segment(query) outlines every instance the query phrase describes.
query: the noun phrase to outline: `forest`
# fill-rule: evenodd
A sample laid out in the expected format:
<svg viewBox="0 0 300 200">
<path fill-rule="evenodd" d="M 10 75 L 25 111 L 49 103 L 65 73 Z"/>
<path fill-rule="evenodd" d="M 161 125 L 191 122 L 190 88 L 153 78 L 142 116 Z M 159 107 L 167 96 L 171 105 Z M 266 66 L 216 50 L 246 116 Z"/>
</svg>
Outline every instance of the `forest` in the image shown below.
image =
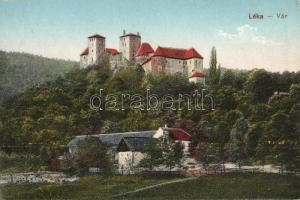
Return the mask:
<svg viewBox="0 0 300 200">
<path fill-rule="evenodd" d="M 0 109 L 0 148 L 7 155 L 28 155 L 33 158 L 42 159 L 60 155 L 67 150 L 66 144 L 75 136 L 89 133 L 100 134 L 127 131 L 156 130 L 159 126 L 181 127 L 193 136 L 191 151 L 203 164 L 215 163 L 234 162 L 240 165 L 247 164 L 276 164 L 288 169 L 299 169 L 300 165 L 300 72 L 269 72 L 263 69 L 255 69 L 247 71 L 234 70 L 222 68 L 218 65 L 214 50 L 213 49 L 210 63 L 210 67 L 206 72 L 207 77 L 206 85 L 190 83 L 186 77 L 179 74 L 175 75 L 146 75 L 140 66 L 132 66 L 113 72 L 110 67 L 108 60 L 104 60 L 101 64 L 83 69 L 75 68 L 64 75 L 58 77 L 54 80 L 32 85 L 24 88 L 15 95 L 5 100 Z M 143 95 L 148 88 L 159 97 L 166 95 L 177 96 L 178 93 L 191 94 L 196 90 L 206 89 L 214 98 L 215 109 L 195 110 L 189 110 L 185 104 L 182 110 L 150 110 L 133 109 L 130 105 L 130 101 L 124 103 L 124 109 L 118 110 L 94 110 L 90 108 L 90 97 L 95 94 L 101 89 L 107 94 L 119 95 L 124 93 L 132 95 L 136 94 Z M 65 62 L 65 69 L 71 64 Z"/>
<path fill-rule="evenodd" d="M 52 59 L 25 53 L 11 52 L 5 52 L 0 50 L 0 104 L 5 100 L 9 98 L 19 94 L 23 92 L 27 89 L 44 83 L 48 81 L 51 81 L 75 68 L 79 67 L 78 63 L 73 61 L 69 61 L 58 59 Z"/>
</svg>

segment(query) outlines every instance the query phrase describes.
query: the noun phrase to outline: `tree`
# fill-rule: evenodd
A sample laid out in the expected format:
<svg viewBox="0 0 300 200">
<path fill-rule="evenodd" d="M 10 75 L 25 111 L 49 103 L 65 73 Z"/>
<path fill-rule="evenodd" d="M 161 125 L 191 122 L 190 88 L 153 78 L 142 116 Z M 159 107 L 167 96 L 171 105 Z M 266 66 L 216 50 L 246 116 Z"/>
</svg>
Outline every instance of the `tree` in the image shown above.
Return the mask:
<svg viewBox="0 0 300 200">
<path fill-rule="evenodd" d="M 217 68 L 217 54 L 216 49 L 214 46 L 211 51 L 210 61 L 209 76 L 209 82 L 210 84 L 217 85 L 219 83 L 220 79 L 220 66 L 219 64 Z"/>
<path fill-rule="evenodd" d="M 100 141 L 98 138 L 91 137 L 87 137 L 79 146 L 79 147 L 74 157 L 75 165 L 75 169 L 76 169 L 80 172 L 87 172 L 89 168 L 93 167 L 96 168 L 100 168 L 104 173 L 108 173 L 111 171 L 112 167 L 111 157 L 108 153 L 108 146 Z"/>
<path fill-rule="evenodd" d="M 235 81 L 236 77 L 234 72 L 231 70 L 226 70 L 221 77 L 220 81 L 220 85 L 225 86 L 230 86 L 235 87 Z"/>
<path fill-rule="evenodd" d="M 145 151 L 144 149 L 145 157 L 141 160 L 140 165 L 140 166 L 151 170 L 156 166 L 157 166 L 163 163 L 162 154 L 162 152 L 159 144 L 159 140 L 155 139 L 150 139 L 149 143 L 145 146 Z"/>
<path fill-rule="evenodd" d="M 246 136 L 246 151 L 248 156 L 254 160 L 261 160 L 257 157 L 256 156 L 257 154 L 259 141 L 261 140 L 262 135 L 265 131 L 265 123 L 263 122 L 258 122 L 260 123 L 253 124 L 250 128 Z M 259 148 L 260 151 L 264 149 L 260 146 Z M 259 145 L 263 145 L 262 143 Z M 259 152 L 262 153 L 264 152 Z"/>
<path fill-rule="evenodd" d="M 230 135 L 230 139 L 227 145 L 227 150 L 228 156 L 230 161 L 237 163 L 239 167 L 240 167 L 244 160 L 245 162 L 246 158 L 246 152 L 245 137 L 248 130 L 248 122 L 245 118 L 241 118 L 237 120 L 232 129 Z"/>
<path fill-rule="evenodd" d="M 271 118 L 268 123 L 266 129 L 267 138 L 270 144 L 272 159 L 272 163 L 280 165 L 282 170 L 285 168 L 295 168 L 299 164 L 299 160 L 296 158 L 299 154 L 299 133 L 297 130 L 297 124 L 291 122 L 290 116 L 282 111 L 278 111 L 278 112 L 271 116 Z"/>
<path fill-rule="evenodd" d="M 205 143 L 207 144 L 203 144 L 198 150 L 196 154 L 196 160 L 200 162 L 203 166 L 205 168 L 209 167 L 209 164 L 214 163 L 218 163 L 221 161 L 220 158 L 219 154 L 220 152 L 218 146 L 218 144 L 214 143 Z"/>
<path fill-rule="evenodd" d="M 143 167 L 147 168 L 151 170 L 156 166 L 163 165 L 167 166 L 170 170 L 176 166 L 181 164 L 181 160 L 183 156 L 183 145 L 179 142 L 175 142 L 170 140 L 156 139 L 151 139 L 149 143 L 146 145 L 144 153 L 145 153 L 145 158 L 140 162 L 140 166 Z"/>
<path fill-rule="evenodd" d="M 271 73 L 268 72 L 262 69 L 254 69 L 248 76 L 247 80 L 245 84 L 245 89 L 252 94 L 253 100 L 254 102 L 258 102 L 265 103 L 273 93 L 275 91 L 274 80 L 272 77 Z"/>
<path fill-rule="evenodd" d="M 168 141 L 164 141 L 162 142 L 163 148 L 162 146 L 163 156 L 163 162 L 170 170 L 176 166 L 176 165 L 180 166 L 181 164 L 181 160 L 183 157 L 183 145 L 179 142 Z"/>
</svg>

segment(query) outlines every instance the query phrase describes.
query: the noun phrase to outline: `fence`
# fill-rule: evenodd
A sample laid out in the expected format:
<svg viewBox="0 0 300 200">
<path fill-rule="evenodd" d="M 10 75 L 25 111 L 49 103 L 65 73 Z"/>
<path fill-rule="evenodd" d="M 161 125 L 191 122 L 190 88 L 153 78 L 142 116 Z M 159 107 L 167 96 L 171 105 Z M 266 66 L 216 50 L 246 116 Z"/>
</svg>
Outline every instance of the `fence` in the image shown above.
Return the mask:
<svg viewBox="0 0 300 200">
<path fill-rule="evenodd" d="M 235 172 L 244 173 L 267 173 L 286 174 L 291 174 L 295 175 L 300 176 L 300 170 L 297 170 L 291 171 L 276 169 L 278 170 L 270 169 L 252 168 L 211 168 L 202 168 L 200 169 L 187 170 L 184 172 L 188 175 L 193 176 L 200 176 L 212 174 L 231 173 Z"/>
</svg>

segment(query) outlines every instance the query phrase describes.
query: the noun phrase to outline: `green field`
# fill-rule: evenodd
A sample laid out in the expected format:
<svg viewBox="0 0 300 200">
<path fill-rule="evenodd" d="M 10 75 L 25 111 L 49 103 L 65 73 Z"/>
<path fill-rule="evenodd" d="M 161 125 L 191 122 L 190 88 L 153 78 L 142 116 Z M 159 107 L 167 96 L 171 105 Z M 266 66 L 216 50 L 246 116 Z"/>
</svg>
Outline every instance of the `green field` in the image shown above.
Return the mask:
<svg viewBox="0 0 300 200">
<path fill-rule="evenodd" d="M 291 198 L 295 199 L 300 197 L 300 178 L 293 176 L 289 176 L 270 174 L 226 174 L 220 175 L 203 176 L 198 179 L 185 182 L 168 185 L 128 195 L 124 199 L 165 199 L 203 199 L 214 198 L 212 199 L 220 198 L 224 199 L 225 198 Z"/>
<path fill-rule="evenodd" d="M 175 183 L 151 189 L 117 198 L 118 199 L 186 199 L 221 198 L 291 198 L 295 199 L 300 197 L 300 178 L 293 176 L 270 174 L 224 174 L 222 175 L 216 175 L 204 176 L 197 179 L 179 183 Z M 135 176 L 115 176 L 107 179 L 95 176 L 85 177 L 74 183 L 61 185 L 57 184 L 20 185 L 7 185 L 1 187 L 2 195 L 4 199 L 63 199 L 111 199 L 112 195 L 141 188 L 145 186 L 152 185 L 168 181 L 171 179 L 145 179 Z"/>
<path fill-rule="evenodd" d="M 155 184 L 161 183 L 171 179 L 144 179 L 140 177 L 134 176 L 114 176 L 110 178 L 105 178 L 98 176 L 86 176 L 77 181 L 73 183 L 63 184 L 33 184 L 29 185 L 25 184 L 15 185 L 8 185 L 0 187 L 2 194 L 2 198 L 9 200 L 12 199 L 25 200 L 37 199 L 35 200 L 48 199 L 77 199 L 83 200 L 110 199 L 112 194 L 116 194 L 124 192 L 129 191 L 142 187 Z"/>
</svg>

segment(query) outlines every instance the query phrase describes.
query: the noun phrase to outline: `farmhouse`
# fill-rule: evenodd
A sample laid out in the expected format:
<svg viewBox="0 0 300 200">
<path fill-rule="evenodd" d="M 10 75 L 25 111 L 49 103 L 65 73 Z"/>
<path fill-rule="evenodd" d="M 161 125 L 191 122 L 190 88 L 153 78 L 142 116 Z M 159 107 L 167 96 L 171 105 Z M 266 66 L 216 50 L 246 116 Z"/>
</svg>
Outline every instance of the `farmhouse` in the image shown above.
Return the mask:
<svg viewBox="0 0 300 200">
<path fill-rule="evenodd" d="M 131 173 L 132 168 L 137 166 L 144 157 L 145 156 L 144 151 L 145 147 L 148 143 L 151 138 L 172 140 L 176 142 L 181 142 L 183 146 L 184 155 L 187 156 L 189 155 L 189 148 L 191 140 L 191 136 L 186 132 L 179 128 L 175 128 L 161 127 L 157 130 L 150 131 L 128 132 L 105 134 L 85 135 L 81 135 L 77 136 L 70 141 L 68 145 L 69 151 L 72 155 L 75 153 L 81 143 L 88 137 L 95 137 L 102 141 L 110 146 L 110 152 L 113 158 L 116 167 L 121 174 Z"/>
<path fill-rule="evenodd" d="M 142 43 L 141 40 L 141 35 L 138 33 L 126 33 L 125 29 L 119 39 L 119 50 L 111 48 L 106 48 L 105 37 L 98 34 L 93 35 L 88 37 L 88 47 L 86 47 L 80 55 L 80 66 L 83 68 L 100 63 L 105 57 L 108 57 L 113 70 L 128 66 L 128 62 L 140 65 L 146 73 L 161 74 L 183 74 L 192 82 L 205 84 L 205 76 L 203 73 L 203 57 L 196 49 L 192 48 L 187 49 L 164 47 L 158 46 L 155 52 L 150 44 L 146 42 Z"/>
</svg>

